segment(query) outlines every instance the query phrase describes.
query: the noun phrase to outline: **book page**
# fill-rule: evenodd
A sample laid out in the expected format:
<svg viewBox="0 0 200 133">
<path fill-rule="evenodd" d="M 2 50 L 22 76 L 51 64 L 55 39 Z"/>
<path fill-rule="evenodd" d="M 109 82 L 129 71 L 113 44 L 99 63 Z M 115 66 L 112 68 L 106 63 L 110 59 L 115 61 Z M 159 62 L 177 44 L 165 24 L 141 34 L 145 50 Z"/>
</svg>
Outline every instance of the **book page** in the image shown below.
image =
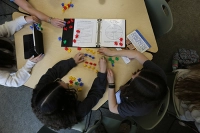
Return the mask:
<svg viewBox="0 0 200 133">
<path fill-rule="evenodd" d="M 125 20 L 123 19 L 103 19 L 101 25 L 101 34 L 100 36 L 101 40 L 101 44 L 99 45 L 106 47 L 125 47 Z"/>
<path fill-rule="evenodd" d="M 73 42 L 72 46 L 83 47 L 96 47 L 96 43 L 97 29 L 97 20 L 95 19 L 75 19 L 74 27 L 73 38 Z"/>
</svg>

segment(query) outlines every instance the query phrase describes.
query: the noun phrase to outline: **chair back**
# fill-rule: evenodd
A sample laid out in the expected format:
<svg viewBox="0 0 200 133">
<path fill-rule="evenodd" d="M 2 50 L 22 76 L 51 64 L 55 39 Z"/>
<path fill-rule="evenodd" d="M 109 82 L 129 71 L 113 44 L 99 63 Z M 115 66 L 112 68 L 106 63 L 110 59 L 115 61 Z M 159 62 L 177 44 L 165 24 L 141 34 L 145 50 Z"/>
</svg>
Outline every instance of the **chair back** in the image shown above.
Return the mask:
<svg viewBox="0 0 200 133">
<path fill-rule="evenodd" d="M 145 2 L 148 13 L 151 23 L 154 33 L 155 37 L 158 38 L 171 30 L 173 26 L 173 19 L 172 15 L 171 10 L 168 4 L 165 0 L 145 0 Z"/>
<path fill-rule="evenodd" d="M 170 97 L 170 91 L 168 87 L 167 93 L 166 95 L 160 103 L 159 106 L 158 106 L 155 108 L 148 114 L 144 116 L 141 116 L 137 117 L 133 116 L 131 117 L 133 120 L 134 121 L 144 129 L 149 130 L 153 128 L 161 121 L 165 114 L 168 108 Z"/>
<path fill-rule="evenodd" d="M 47 127 L 47 126 L 44 125 L 37 133 L 57 133 L 55 132 Z"/>
</svg>

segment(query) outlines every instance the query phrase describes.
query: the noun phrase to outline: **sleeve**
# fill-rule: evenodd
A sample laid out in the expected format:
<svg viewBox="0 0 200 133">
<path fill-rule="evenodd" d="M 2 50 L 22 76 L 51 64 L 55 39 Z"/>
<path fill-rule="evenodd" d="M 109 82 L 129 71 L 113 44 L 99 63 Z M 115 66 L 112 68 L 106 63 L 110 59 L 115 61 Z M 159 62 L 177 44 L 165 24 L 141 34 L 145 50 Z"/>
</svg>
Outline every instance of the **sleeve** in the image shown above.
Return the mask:
<svg viewBox="0 0 200 133">
<path fill-rule="evenodd" d="M 5 86 L 12 87 L 18 87 L 22 85 L 29 79 L 30 75 L 30 73 L 29 73 L 34 65 L 36 64 L 28 60 L 24 66 L 15 73 L 11 73 L 7 71 L 0 71 L 0 84 Z"/>
<path fill-rule="evenodd" d="M 193 110 L 191 113 L 191 114 L 195 121 L 195 125 L 200 133 L 200 110 Z"/>
<path fill-rule="evenodd" d="M 148 61 L 145 61 L 143 65 L 143 69 L 147 69 L 153 71 L 157 73 L 162 77 L 163 77 L 163 78 L 167 84 L 167 78 L 165 72 L 157 65 L 151 61 L 150 60 L 146 60 Z"/>
<path fill-rule="evenodd" d="M 155 104 L 150 104 L 152 103 L 148 104 L 139 102 L 129 102 L 128 100 L 124 101 L 124 99 L 122 103 L 118 105 L 118 109 L 117 107 L 120 116 L 124 118 L 124 117 L 131 116 L 142 116 L 147 114 L 153 109 L 154 105 Z"/>
<path fill-rule="evenodd" d="M 0 25 L 0 37 L 9 37 L 15 33 L 15 32 L 21 30 L 19 29 L 23 28 L 23 24 L 24 25 L 27 23 L 25 19 L 24 20 L 24 16 L 21 16 L 12 21 L 6 22 L 4 23 L 6 24 Z"/>
<path fill-rule="evenodd" d="M 92 86 L 89 92 L 88 93 L 86 98 L 81 102 L 80 103 L 78 106 L 77 113 L 78 116 L 82 118 L 86 116 L 93 107 L 98 103 L 99 99 L 101 99 L 102 98 L 104 93 L 106 89 L 107 81 L 107 74 L 105 73 L 98 73 L 97 76 L 93 82 Z"/>
<path fill-rule="evenodd" d="M 52 82 L 58 78 L 61 78 L 65 76 L 72 68 L 76 66 L 76 64 L 73 58 L 71 58 L 67 60 L 63 60 L 55 64 L 52 68 L 48 69 L 48 71 L 41 77 L 37 86 L 40 86 L 39 89 L 41 86 L 42 85 L 43 86 L 50 82 Z"/>
</svg>

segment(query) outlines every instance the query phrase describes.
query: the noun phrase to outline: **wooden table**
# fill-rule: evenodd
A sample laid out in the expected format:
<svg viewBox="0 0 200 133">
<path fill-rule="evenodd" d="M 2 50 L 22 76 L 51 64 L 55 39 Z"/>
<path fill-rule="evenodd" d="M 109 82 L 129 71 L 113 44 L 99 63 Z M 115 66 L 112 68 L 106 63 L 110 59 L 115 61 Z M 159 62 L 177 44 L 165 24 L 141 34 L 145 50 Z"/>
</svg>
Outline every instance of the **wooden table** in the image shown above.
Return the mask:
<svg viewBox="0 0 200 133">
<path fill-rule="evenodd" d="M 151 26 L 144 2 L 140 0 L 128 0 L 128 2 L 124 2 L 121 0 L 97 1 L 93 0 L 77 1 L 73 1 L 74 7 L 69 9 L 62 13 L 62 9 L 61 4 L 64 1 L 58 0 L 54 1 L 42 0 L 43 1 L 35 0 L 29 0 L 32 5 L 39 10 L 41 10 L 45 13 L 54 17 L 62 19 L 67 18 L 119 18 L 126 19 L 126 32 L 127 34 L 137 29 L 142 33 L 152 46 L 150 51 L 155 52 L 157 51 L 157 46 Z M 62 35 L 62 29 L 57 28 L 47 23 L 43 22 L 42 25 L 43 31 L 43 39 L 45 55 L 44 59 L 35 66 L 32 71 L 32 75 L 25 85 L 29 87 L 34 88 L 38 82 L 40 78 L 46 71 L 60 60 L 67 59 L 74 56 L 78 51 L 76 48 L 71 48 L 73 52 L 69 53 L 61 46 L 61 42 L 58 41 L 58 37 Z M 96 72 L 94 70 L 87 68 L 83 66 L 84 62 L 75 67 L 62 79 L 66 82 L 70 81 L 69 80 L 69 76 L 73 76 L 77 78 L 81 78 L 84 84 L 82 92 L 78 92 L 78 99 L 83 100 L 86 96 L 96 76 Z M 112 67 L 110 61 L 107 66 L 112 68 L 115 74 L 116 87 L 118 91 L 120 86 L 124 84 L 131 78 L 132 72 L 142 68 L 138 61 L 134 60 L 126 65 L 121 58 L 117 61 L 112 57 L 115 61 L 115 65 L 116 66 Z M 17 65 L 18 69 L 22 67 L 25 63 L 23 48 L 23 35 L 32 33 L 32 32 L 27 24 L 22 30 L 18 31 L 15 35 L 15 41 L 17 60 Z M 103 97 L 93 109 L 94 110 L 98 109 L 101 105 L 107 101 L 108 97 L 107 96 L 108 94 L 107 89 Z M 96 53 L 95 55 L 95 59 L 86 58 L 86 60 L 90 62 L 97 63 L 101 55 Z M 16 18 L 22 14 L 14 13 L 12 18 Z M 151 61 L 152 55 L 148 53 L 144 53 Z M 79 52 L 88 53 L 85 48 L 83 49 Z M 97 49 L 93 49 L 91 50 L 97 51 Z M 95 69 L 99 69 L 97 65 Z"/>
</svg>

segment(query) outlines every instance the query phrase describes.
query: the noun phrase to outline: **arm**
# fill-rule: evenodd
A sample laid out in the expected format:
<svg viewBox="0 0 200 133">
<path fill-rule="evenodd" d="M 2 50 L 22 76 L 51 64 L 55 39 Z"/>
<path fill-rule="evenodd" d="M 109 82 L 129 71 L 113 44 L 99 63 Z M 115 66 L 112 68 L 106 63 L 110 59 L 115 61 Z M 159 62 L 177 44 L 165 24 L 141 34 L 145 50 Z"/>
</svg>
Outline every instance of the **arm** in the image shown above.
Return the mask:
<svg viewBox="0 0 200 133">
<path fill-rule="evenodd" d="M 9 37 L 15 33 L 15 32 L 20 30 L 23 26 L 24 25 L 27 23 L 25 19 L 24 20 L 24 16 L 22 16 L 20 17 L 15 19 L 15 20 L 8 22 L 4 23 L 6 24 L 0 25 L 0 37 Z"/>
<path fill-rule="evenodd" d="M 149 59 L 141 53 L 135 50 L 126 50 L 112 51 L 106 48 L 101 48 L 97 51 L 105 55 L 110 56 L 125 56 L 129 58 L 135 59 L 141 63 L 142 64 L 147 60 Z"/>
<path fill-rule="evenodd" d="M 80 103 L 77 110 L 77 115 L 82 118 L 89 113 L 90 110 L 98 103 L 99 99 L 101 99 L 102 98 L 104 93 L 106 89 L 107 80 L 106 79 L 106 73 L 98 73 L 97 76 L 93 82 L 92 86 L 89 92 L 88 93 L 86 98 L 81 102 Z"/>
<path fill-rule="evenodd" d="M 84 58 L 84 54 L 79 52 L 80 53 L 78 53 L 73 57 L 75 58 L 66 59 L 68 60 L 63 60 L 55 64 L 52 68 L 48 69 L 48 70 L 41 78 L 38 84 L 39 85 L 43 85 L 41 86 L 48 84 L 50 82 L 52 82 L 58 78 L 62 78 L 63 77 L 74 67 L 79 63 L 83 62 L 84 61 L 83 56 Z"/>
<path fill-rule="evenodd" d="M 5 86 L 12 87 L 18 87 L 24 84 L 29 79 L 30 75 L 30 73 L 35 64 L 40 61 L 44 56 L 42 55 L 38 55 L 40 56 L 34 57 L 36 58 L 32 57 L 28 60 L 24 66 L 15 73 L 11 73 L 7 71 L 4 71 L 0 70 L 0 84 Z"/>
<path fill-rule="evenodd" d="M 21 16 L 12 21 L 8 22 L 4 23 L 6 24 L 0 25 L 0 37 L 9 37 L 14 34 L 14 33 L 18 31 L 22 28 L 23 28 L 24 25 L 28 23 L 38 22 L 39 21 L 37 17 L 33 16 L 29 16 L 25 17 L 23 16 Z"/>
<path fill-rule="evenodd" d="M 65 26 L 65 22 L 62 20 L 54 18 L 52 20 L 50 17 L 43 13 L 37 10 L 29 3 L 25 0 L 14 0 L 15 3 L 20 7 L 32 15 L 37 16 L 40 20 L 51 23 L 53 25 L 56 27 L 60 27 L 61 28 Z"/>
<path fill-rule="evenodd" d="M 109 109 L 112 113 L 119 114 L 118 109 L 117 110 L 118 106 L 115 95 L 115 87 L 113 87 L 109 85 L 108 96 L 108 101 Z M 113 73 L 111 69 L 108 69 L 107 72 L 107 76 L 108 82 L 109 84 L 113 84 L 114 82 L 114 77 Z"/>
</svg>

